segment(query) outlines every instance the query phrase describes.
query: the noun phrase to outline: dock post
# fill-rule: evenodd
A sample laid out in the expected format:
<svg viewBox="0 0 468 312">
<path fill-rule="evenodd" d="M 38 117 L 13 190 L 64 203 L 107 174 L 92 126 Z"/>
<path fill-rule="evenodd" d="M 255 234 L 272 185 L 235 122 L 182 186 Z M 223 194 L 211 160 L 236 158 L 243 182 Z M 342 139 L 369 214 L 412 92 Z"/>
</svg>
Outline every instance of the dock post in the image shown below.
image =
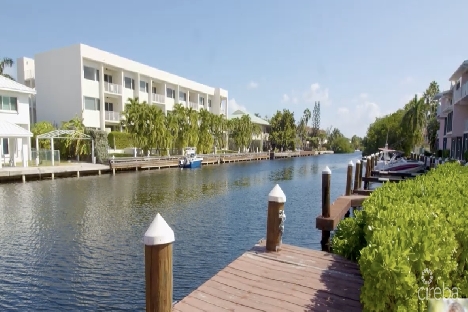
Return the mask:
<svg viewBox="0 0 468 312">
<path fill-rule="evenodd" d="M 353 188 L 354 190 L 358 190 L 360 187 L 359 182 L 359 178 L 361 170 L 361 164 L 360 160 L 357 160 L 356 163 L 355 171 L 354 184 Z"/>
<path fill-rule="evenodd" d="M 371 177 L 372 165 L 372 160 L 371 156 L 369 156 L 367 157 L 367 161 L 365 177 Z M 369 182 L 366 181 L 364 184 L 364 189 L 366 189 L 366 191 L 369 187 Z"/>
<path fill-rule="evenodd" d="M 362 161 L 358 160 L 360 165 L 359 166 L 358 186 L 358 189 L 361 189 L 362 185 L 362 175 L 363 167 L 364 163 Z"/>
<path fill-rule="evenodd" d="M 353 167 L 354 165 L 352 161 L 351 160 L 348 164 L 347 171 L 347 177 L 345 194 L 346 196 L 350 196 L 351 195 L 352 187 L 352 183 Z M 350 216 L 350 212 L 352 208 L 352 206 L 345 215 L 345 218 L 347 218 Z"/>
<path fill-rule="evenodd" d="M 284 222 L 285 218 L 284 207 L 286 201 L 286 197 L 284 193 L 277 183 L 270 192 L 268 196 L 268 204 L 267 225 L 266 248 L 267 251 L 277 251 L 281 249 L 282 239 L 282 235 L 284 231 Z"/>
<path fill-rule="evenodd" d="M 175 241 L 174 232 L 159 213 L 158 213 L 144 235 L 145 253 L 145 269 L 146 291 L 146 312 L 165 312 L 172 311 L 173 287 L 173 261 L 172 257 L 173 251 L 173 242 Z"/>
<path fill-rule="evenodd" d="M 330 191 L 331 175 L 331 171 L 327 166 L 322 172 L 322 216 L 326 218 L 330 218 Z M 321 243 L 322 251 L 330 251 L 330 231 L 326 231 L 322 230 L 322 234 Z"/>
</svg>

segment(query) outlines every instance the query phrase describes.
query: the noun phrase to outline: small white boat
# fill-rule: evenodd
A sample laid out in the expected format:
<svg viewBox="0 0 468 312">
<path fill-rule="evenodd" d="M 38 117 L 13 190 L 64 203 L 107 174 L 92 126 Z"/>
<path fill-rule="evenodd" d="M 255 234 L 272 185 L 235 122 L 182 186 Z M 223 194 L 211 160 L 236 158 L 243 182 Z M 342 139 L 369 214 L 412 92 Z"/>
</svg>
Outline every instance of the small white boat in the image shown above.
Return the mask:
<svg viewBox="0 0 468 312">
<path fill-rule="evenodd" d="M 182 168 L 197 168 L 201 167 L 203 159 L 203 158 L 197 156 L 195 147 L 187 147 L 184 152 L 184 157 L 180 159 L 179 160 L 179 167 Z"/>
<path fill-rule="evenodd" d="M 390 171 L 411 173 L 415 173 L 426 170 L 426 166 L 424 162 L 413 160 L 408 160 L 403 157 L 403 153 L 396 150 L 389 149 L 387 143 L 384 148 L 379 148 L 379 157 L 374 170 L 383 171 Z"/>
</svg>

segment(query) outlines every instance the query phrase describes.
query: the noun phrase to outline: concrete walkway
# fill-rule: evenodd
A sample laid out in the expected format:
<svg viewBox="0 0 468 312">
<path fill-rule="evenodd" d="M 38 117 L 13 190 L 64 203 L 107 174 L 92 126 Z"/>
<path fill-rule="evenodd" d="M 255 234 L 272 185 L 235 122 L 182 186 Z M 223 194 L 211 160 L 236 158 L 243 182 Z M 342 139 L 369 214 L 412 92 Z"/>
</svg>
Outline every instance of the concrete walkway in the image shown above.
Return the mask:
<svg viewBox="0 0 468 312">
<path fill-rule="evenodd" d="M 43 175 L 49 175 L 53 174 L 57 175 L 71 173 L 83 172 L 84 173 L 89 172 L 106 171 L 111 169 L 108 165 L 85 163 L 71 163 L 69 164 L 63 164 L 56 166 L 41 166 L 37 167 L 33 166 L 29 167 L 4 167 L 0 168 L 0 177 L 15 177 Z"/>
</svg>

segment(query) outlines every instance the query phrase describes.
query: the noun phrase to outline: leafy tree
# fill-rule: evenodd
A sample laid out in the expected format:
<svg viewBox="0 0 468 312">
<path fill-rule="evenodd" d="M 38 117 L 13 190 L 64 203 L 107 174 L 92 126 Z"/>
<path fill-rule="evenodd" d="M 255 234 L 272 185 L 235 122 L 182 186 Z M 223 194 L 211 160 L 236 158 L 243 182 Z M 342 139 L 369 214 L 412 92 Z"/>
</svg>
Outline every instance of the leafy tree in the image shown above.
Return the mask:
<svg viewBox="0 0 468 312">
<path fill-rule="evenodd" d="M 197 149 L 199 153 L 209 153 L 213 146 L 214 142 L 214 138 L 212 132 L 214 119 L 212 114 L 208 110 L 202 109 L 199 114 L 200 120 L 199 130 L 198 135 L 198 142 Z"/>
<path fill-rule="evenodd" d="M 55 130 L 54 126 L 50 122 L 46 121 L 42 121 L 34 124 L 34 125 L 31 129 L 32 134 L 33 133 L 35 139 L 38 135 L 39 135 L 47 133 Z M 51 148 L 50 141 L 51 140 L 39 140 L 39 148 L 42 149 L 49 149 Z M 33 144 L 35 148 L 35 140 L 33 140 Z"/>
<path fill-rule="evenodd" d="M 314 108 L 312 114 L 312 137 L 317 137 L 319 136 L 320 128 L 320 101 L 316 102 L 315 101 Z"/>
<path fill-rule="evenodd" d="M 352 146 L 355 150 L 363 148 L 362 147 L 362 138 L 358 137 L 357 135 L 353 135 L 353 137 L 351 139 L 351 144 Z"/>
<path fill-rule="evenodd" d="M 250 144 L 252 140 L 252 135 L 258 134 L 259 130 L 259 126 L 251 122 L 250 116 L 245 114 L 241 116 L 243 117 L 230 119 L 228 125 L 230 136 L 233 140 L 236 146 L 240 148 L 241 150 L 245 151 Z"/>
<path fill-rule="evenodd" d="M 254 115 L 259 118 L 262 118 L 260 114 L 259 113 L 255 113 Z"/>
<path fill-rule="evenodd" d="M 62 123 L 61 129 L 66 130 L 75 130 L 74 134 L 68 135 L 64 142 L 63 147 L 68 151 L 68 155 L 73 156 L 86 155 L 90 153 L 90 143 L 89 139 L 84 139 L 83 136 L 86 130 L 83 121 L 83 117 L 76 116 L 68 121 Z"/>
<path fill-rule="evenodd" d="M 415 97 L 407 104 L 405 108 L 405 112 L 402 121 L 402 126 L 409 132 L 411 140 L 413 146 L 423 142 L 423 129 L 427 126 L 428 105 L 423 97 L 419 98 L 415 94 Z"/>
<path fill-rule="evenodd" d="M 363 140 L 362 143 L 364 149 L 362 154 L 367 155 L 377 152 L 378 148 L 384 147 L 388 137 L 388 144 L 390 148 L 401 150 L 407 153 L 409 153 L 413 146 L 412 134 L 408 132 L 406 128 L 402 127 L 403 119 L 406 112 L 403 108 L 393 113 L 376 119 L 376 121 L 370 125 L 367 131 L 366 136 Z"/>
<path fill-rule="evenodd" d="M 14 80 L 14 78 L 4 72 L 5 68 L 9 67 L 10 68 L 14 65 L 14 61 L 11 58 L 5 57 L 4 58 L 0 60 L 0 75 L 7 78 Z"/>
<path fill-rule="evenodd" d="M 438 101 L 434 100 L 434 96 L 440 92 L 439 86 L 436 81 L 432 81 L 429 86 L 424 93 L 423 96 L 428 106 L 429 110 L 427 115 L 426 130 L 428 142 L 431 149 L 434 149 L 436 144 L 437 132 L 439 128 L 439 123 L 437 119 L 437 115 Z"/>
<path fill-rule="evenodd" d="M 271 118 L 270 125 L 271 128 L 269 137 L 272 144 L 276 148 L 281 149 L 286 149 L 295 150 L 296 126 L 294 117 L 293 113 L 286 109 L 283 109 L 283 111 L 277 111 L 273 117 Z"/>
</svg>

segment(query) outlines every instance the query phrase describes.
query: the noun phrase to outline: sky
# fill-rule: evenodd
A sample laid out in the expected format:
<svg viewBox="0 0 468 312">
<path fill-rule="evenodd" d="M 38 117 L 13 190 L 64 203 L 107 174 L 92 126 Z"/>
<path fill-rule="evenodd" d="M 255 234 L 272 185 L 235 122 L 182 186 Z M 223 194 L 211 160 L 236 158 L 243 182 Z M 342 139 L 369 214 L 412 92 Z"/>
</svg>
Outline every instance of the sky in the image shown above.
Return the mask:
<svg viewBox="0 0 468 312">
<path fill-rule="evenodd" d="M 278 110 L 287 109 L 293 111 L 298 121 L 306 108 L 313 110 L 315 100 L 321 103 L 321 128 L 336 127 L 349 138 L 353 135 L 364 136 L 368 127 L 375 119 L 403 107 L 413 95 L 423 93 L 431 81 L 437 81 L 443 90 L 450 88 L 449 77 L 468 56 L 468 26 L 463 21 L 466 2 L 462 0 L 444 1 L 427 0 L 423 2 L 414 0 L 374 1 L 261 0 L 249 1 L 181 0 L 163 1 L 83 0 L 77 1 L 41 0 L 16 0 L 7 2 L 8 12 L 2 18 L 0 57 L 18 58 L 77 43 L 83 43 L 213 87 L 220 87 L 229 91 L 229 112 L 240 109 L 270 117 Z"/>
</svg>

